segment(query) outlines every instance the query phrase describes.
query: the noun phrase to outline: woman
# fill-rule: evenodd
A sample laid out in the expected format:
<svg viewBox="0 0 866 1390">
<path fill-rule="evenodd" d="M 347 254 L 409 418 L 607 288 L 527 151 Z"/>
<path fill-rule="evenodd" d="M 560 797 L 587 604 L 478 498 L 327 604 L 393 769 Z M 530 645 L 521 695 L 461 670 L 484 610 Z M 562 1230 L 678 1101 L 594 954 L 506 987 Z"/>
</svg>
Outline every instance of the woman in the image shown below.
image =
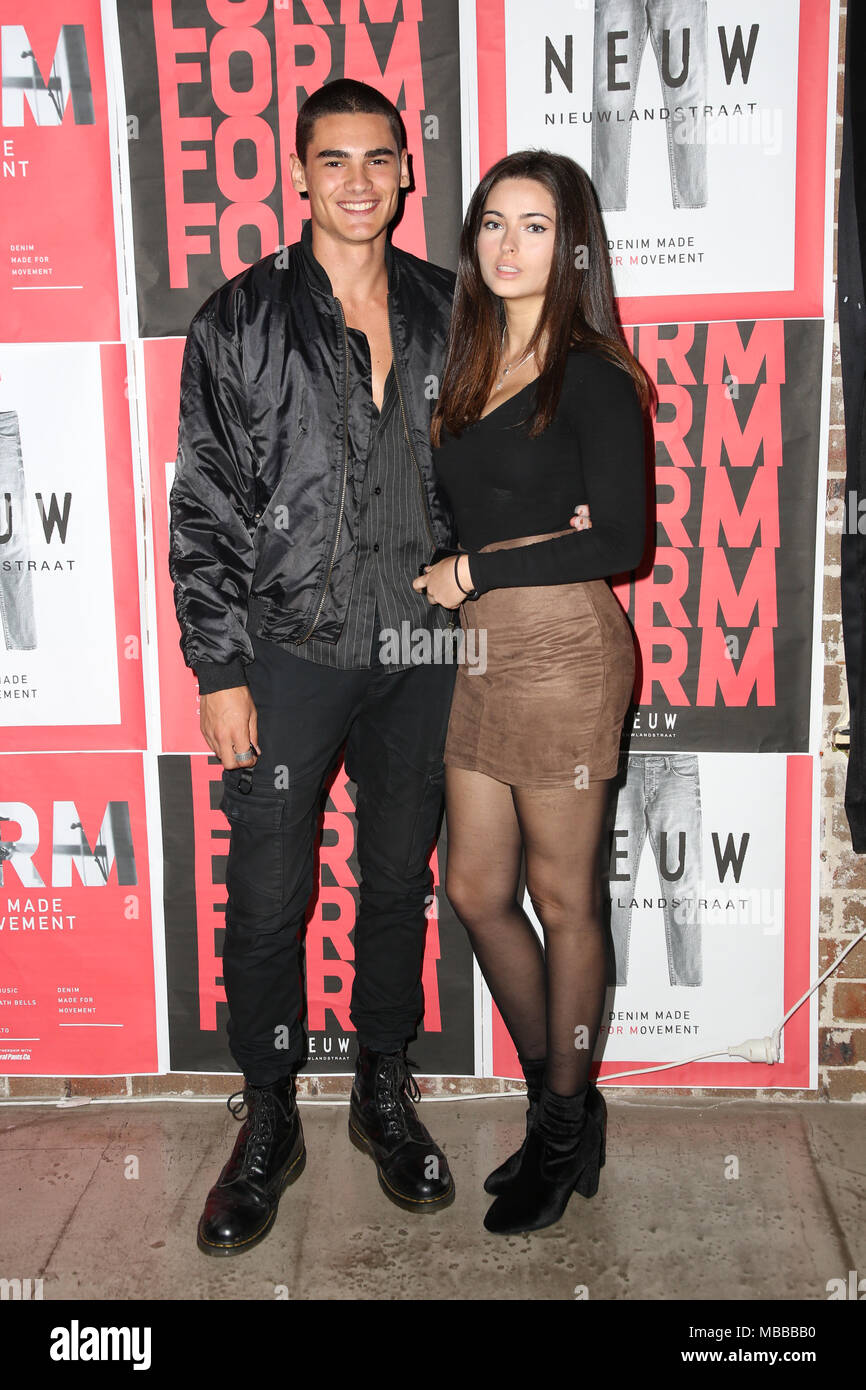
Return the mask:
<svg viewBox="0 0 866 1390">
<path fill-rule="evenodd" d="M 652 402 L 652 385 L 624 342 L 616 318 L 606 241 L 591 183 L 575 162 L 546 151 L 508 155 L 490 170 L 474 193 L 464 224 L 446 367 L 432 428 L 437 473 L 456 515 L 461 555 L 432 564 L 415 583 L 432 601 L 461 610 L 461 625 L 486 637 L 486 669 L 458 671 L 445 752 L 449 851 L 445 891 L 471 938 L 476 957 L 517 1049 L 527 1082 L 530 1105 L 524 1146 L 484 1183 L 497 1196 L 485 1219 L 486 1229 L 504 1234 L 541 1228 L 560 1219 L 573 1189 L 592 1197 L 604 1157 L 606 1109 L 589 1075 L 606 992 L 606 948 L 600 913 L 600 849 L 610 782 L 616 772 L 621 729 L 634 684 L 634 650 L 630 626 L 605 580 L 639 565 L 645 544 L 645 417 Z M 543 949 L 518 897 L 523 855 L 528 893 L 544 932 Z M 576 504 L 588 503 L 591 526 L 580 531 L 560 528 Z"/>
</svg>

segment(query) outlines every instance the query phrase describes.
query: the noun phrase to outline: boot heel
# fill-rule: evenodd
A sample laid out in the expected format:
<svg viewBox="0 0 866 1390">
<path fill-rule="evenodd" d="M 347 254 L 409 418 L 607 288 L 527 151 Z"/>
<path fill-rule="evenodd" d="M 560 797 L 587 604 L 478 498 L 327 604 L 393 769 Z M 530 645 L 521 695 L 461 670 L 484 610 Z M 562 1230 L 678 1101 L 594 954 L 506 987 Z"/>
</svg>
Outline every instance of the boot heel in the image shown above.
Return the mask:
<svg viewBox="0 0 866 1390">
<path fill-rule="evenodd" d="M 598 1155 L 589 1161 L 578 1176 L 574 1189 L 582 1196 L 588 1199 L 596 1195 L 599 1186 L 600 1164 Z"/>
<path fill-rule="evenodd" d="M 607 1106 L 603 1095 L 595 1084 L 590 1082 L 589 1091 L 586 1106 L 599 1128 L 601 1133 L 601 1143 L 599 1159 L 599 1168 L 604 1167 L 606 1155 Z"/>
<path fill-rule="evenodd" d="M 600 1170 L 604 1163 L 606 1116 L 603 1112 L 599 1117 L 588 1117 L 585 1152 L 586 1160 L 577 1177 L 573 1189 L 586 1198 L 592 1198 L 598 1192 Z"/>
</svg>

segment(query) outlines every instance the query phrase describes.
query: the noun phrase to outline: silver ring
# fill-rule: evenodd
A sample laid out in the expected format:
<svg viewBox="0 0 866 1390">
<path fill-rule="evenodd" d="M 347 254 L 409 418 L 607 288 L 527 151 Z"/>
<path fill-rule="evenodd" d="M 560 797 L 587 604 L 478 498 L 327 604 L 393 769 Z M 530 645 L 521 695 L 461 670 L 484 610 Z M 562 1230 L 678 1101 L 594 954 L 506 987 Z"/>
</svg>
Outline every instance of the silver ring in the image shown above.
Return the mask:
<svg viewBox="0 0 866 1390">
<path fill-rule="evenodd" d="M 248 752 L 241 754 L 236 752 L 235 754 L 237 763 L 247 762 L 255 755 L 255 751 L 251 744 Z"/>
</svg>

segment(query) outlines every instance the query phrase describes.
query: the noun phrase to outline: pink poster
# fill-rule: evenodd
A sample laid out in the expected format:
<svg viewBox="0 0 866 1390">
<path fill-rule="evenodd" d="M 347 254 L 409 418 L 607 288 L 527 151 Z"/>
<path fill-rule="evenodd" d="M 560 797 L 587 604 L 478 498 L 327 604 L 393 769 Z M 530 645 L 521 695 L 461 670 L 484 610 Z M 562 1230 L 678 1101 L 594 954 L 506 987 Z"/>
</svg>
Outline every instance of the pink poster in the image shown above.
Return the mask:
<svg viewBox="0 0 866 1390">
<path fill-rule="evenodd" d="M 111 173 L 111 154 L 100 0 L 40 0 L 39 5 L 0 0 L 0 121 L 3 239 L 0 257 L 0 316 L 4 342 L 115 340 L 119 338 L 118 281 Z"/>
<path fill-rule="evenodd" d="M 97 1076 L 157 1071 L 156 1017 L 149 867 L 141 754 L 32 754 L 0 756 L 0 1057 L 4 1074 L 16 1075 Z"/>
</svg>

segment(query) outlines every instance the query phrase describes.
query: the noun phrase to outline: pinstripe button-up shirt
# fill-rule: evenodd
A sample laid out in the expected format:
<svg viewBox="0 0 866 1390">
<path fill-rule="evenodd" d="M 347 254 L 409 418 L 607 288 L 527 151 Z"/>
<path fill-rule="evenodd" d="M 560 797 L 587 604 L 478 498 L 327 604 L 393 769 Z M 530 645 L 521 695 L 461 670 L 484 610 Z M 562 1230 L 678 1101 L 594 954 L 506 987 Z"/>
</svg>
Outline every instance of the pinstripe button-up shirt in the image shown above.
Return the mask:
<svg viewBox="0 0 866 1390">
<path fill-rule="evenodd" d="M 410 659 L 392 660 L 396 651 L 402 659 L 411 649 L 414 634 L 449 627 L 449 611 L 428 602 L 426 595 L 412 589 L 412 581 L 431 556 L 433 545 L 426 522 L 420 480 L 405 437 L 393 365 L 387 377 L 381 413 L 373 403 L 374 427 L 361 498 L 356 568 L 347 616 L 339 639 L 334 643 L 311 638 L 290 648 L 291 652 L 314 662 L 342 669 L 363 669 L 382 663 L 395 672 L 416 664 Z"/>
</svg>

